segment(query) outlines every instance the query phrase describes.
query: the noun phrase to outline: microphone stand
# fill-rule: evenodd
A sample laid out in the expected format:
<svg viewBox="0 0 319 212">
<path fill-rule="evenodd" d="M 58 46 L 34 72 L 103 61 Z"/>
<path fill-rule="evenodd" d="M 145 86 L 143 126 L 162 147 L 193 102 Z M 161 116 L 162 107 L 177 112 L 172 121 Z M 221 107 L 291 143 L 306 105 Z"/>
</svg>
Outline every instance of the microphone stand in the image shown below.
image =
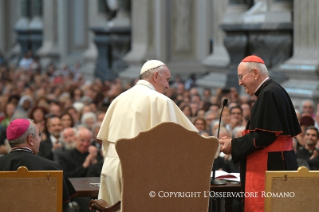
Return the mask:
<svg viewBox="0 0 319 212">
<path fill-rule="evenodd" d="M 213 168 L 213 177 L 211 179 L 211 184 L 214 185 L 224 185 L 228 184 L 223 180 L 217 179 L 215 178 L 215 174 L 216 168 L 215 163 L 214 161 Z M 219 140 L 219 135 L 221 120 L 223 110 L 226 105 L 227 105 L 228 99 L 224 99 L 223 104 L 223 106 L 221 112 L 219 121 L 219 125 L 218 130 L 217 137 Z"/>
</svg>

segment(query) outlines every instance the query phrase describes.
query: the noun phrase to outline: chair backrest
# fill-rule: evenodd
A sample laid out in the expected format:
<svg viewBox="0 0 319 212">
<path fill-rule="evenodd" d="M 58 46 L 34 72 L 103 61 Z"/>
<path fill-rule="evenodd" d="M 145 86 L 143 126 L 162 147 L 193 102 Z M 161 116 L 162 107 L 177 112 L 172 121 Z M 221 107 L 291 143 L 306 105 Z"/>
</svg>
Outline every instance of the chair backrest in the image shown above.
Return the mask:
<svg viewBox="0 0 319 212">
<path fill-rule="evenodd" d="M 1 211 L 12 211 L 16 212 L 21 211 L 50 211 L 54 212 L 58 211 L 62 211 L 62 203 L 63 175 L 63 171 L 30 171 L 24 166 L 20 166 L 17 171 L 0 171 L 0 203 Z"/>
<path fill-rule="evenodd" d="M 215 137 L 204 138 L 197 133 L 189 131 L 180 125 L 170 122 L 166 122 L 158 125 L 148 131 L 140 133 L 137 137 L 130 139 L 121 139 L 116 142 L 116 149 L 121 162 L 122 178 L 122 203 L 121 207 L 123 212 L 132 211 L 207 211 L 209 204 L 210 179 L 214 158 L 219 147 L 218 139 Z"/>
<path fill-rule="evenodd" d="M 265 211 L 314 211 L 318 211 L 319 193 L 319 171 L 310 171 L 305 167 L 301 166 L 303 167 L 299 167 L 297 171 L 266 171 L 265 188 Z"/>
</svg>

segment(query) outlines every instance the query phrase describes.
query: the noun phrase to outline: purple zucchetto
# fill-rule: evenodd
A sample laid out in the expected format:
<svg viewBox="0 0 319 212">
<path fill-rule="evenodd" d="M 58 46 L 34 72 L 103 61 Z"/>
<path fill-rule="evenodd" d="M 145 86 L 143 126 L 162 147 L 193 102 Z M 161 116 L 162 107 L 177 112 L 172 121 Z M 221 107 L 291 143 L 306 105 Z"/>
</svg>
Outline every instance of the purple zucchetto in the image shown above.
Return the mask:
<svg viewBox="0 0 319 212">
<path fill-rule="evenodd" d="M 6 130 L 7 139 L 10 141 L 18 138 L 24 134 L 28 128 L 30 124 L 30 121 L 27 119 L 15 119 L 15 120 L 11 122 L 8 126 Z"/>
</svg>

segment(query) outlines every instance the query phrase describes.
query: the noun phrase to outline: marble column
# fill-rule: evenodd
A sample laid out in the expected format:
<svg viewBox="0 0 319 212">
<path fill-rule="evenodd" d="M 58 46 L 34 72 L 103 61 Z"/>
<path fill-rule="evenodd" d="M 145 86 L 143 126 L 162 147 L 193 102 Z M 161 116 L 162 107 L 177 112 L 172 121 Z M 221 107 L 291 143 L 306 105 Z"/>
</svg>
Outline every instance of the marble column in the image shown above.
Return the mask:
<svg viewBox="0 0 319 212">
<path fill-rule="evenodd" d="M 87 9 L 88 5 L 88 1 L 86 0 L 78 0 L 71 6 L 72 8 L 72 26 L 71 24 L 73 31 L 68 33 L 71 34 L 70 41 L 71 45 L 70 46 L 71 51 L 77 50 L 83 50 L 87 49 L 88 45 L 88 21 L 88 11 Z"/>
<path fill-rule="evenodd" d="M 58 26 L 57 15 L 58 17 L 57 10 L 57 1 L 55 0 L 47 0 L 43 1 L 43 22 L 45 23 L 43 27 L 43 40 L 42 45 L 38 51 L 37 53 L 41 58 L 41 63 L 43 67 L 45 67 L 51 62 L 58 62 L 60 57 L 59 55 L 58 40 Z"/>
<path fill-rule="evenodd" d="M 35 53 L 36 55 L 37 50 L 41 47 L 43 38 L 43 29 L 42 10 L 42 0 L 33 0 L 31 5 L 33 13 L 32 16 L 33 16 L 30 22 L 29 27 L 29 37 L 31 44 L 31 49 L 34 55 Z"/>
<path fill-rule="evenodd" d="M 203 1 L 195 1 L 196 5 L 195 7 L 197 8 L 195 12 L 196 16 L 197 15 L 195 28 L 197 32 L 196 41 L 197 44 L 195 49 L 197 58 L 203 61 L 207 58 L 207 55 L 211 54 L 212 48 L 210 44 L 211 44 L 212 34 L 214 25 L 211 22 L 214 15 L 214 11 L 212 10 L 213 6 L 212 4 L 213 4 L 212 0 L 205 0 Z"/>
<path fill-rule="evenodd" d="M 226 73 L 230 60 L 229 55 L 224 45 L 224 40 L 225 34 L 223 30 L 218 27 L 223 21 L 226 14 L 226 10 L 228 2 L 224 0 L 212 0 L 212 4 L 211 8 L 212 12 L 212 18 L 210 22 L 212 25 L 212 44 L 211 48 L 213 52 L 205 58 L 202 62 L 206 70 L 210 72 L 209 74 L 197 80 L 197 84 L 200 86 L 205 87 L 217 89 L 225 86 L 226 78 Z"/>
<path fill-rule="evenodd" d="M 217 66 L 214 70 L 207 78 L 208 78 L 207 82 L 212 81 L 214 82 L 211 87 L 215 89 L 220 88 L 230 87 L 234 87 L 239 91 L 239 87 L 237 77 L 237 66 L 241 60 L 245 55 L 248 38 L 243 30 L 236 28 L 243 23 L 243 14 L 248 10 L 248 6 L 245 1 L 239 0 L 230 0 L 226 6 L 226 12 L 218 26 L 221 31 L 222 29 L 224 33 L 220 39 L 224 39 L 218 46 L 222 46 L 227 49 L 226 60 L 224 58 L 224 64 Z"/>
<path fill-rule="evenodd" d="M 131 40 L 131 49 L 128 54 L 123 59 L 128 63 L 129 67 L 118 75 L 125 81 L 131 81 L 131 80 L 139 77 L 141 66 L 147 59 L 153 59 L 155 55 L 155 48 L 149 45 L 154 38 L 152 37 L 154 33 L 154 26 L 152 22 L 153 18 L 151 14 L 153 11 L 150 5 L 153 5 L 154 1 L 144 0 L 132 0 L 131 19 L 132 25 L 135 28 L 132 28 Z"/>
<path fill-rule="evenodd" d="M 80 68 L 80 72 L 86 80 L 93 80 L 95 76 L 94 71 L 95 73 L 97 58 L 98 60 L 98 50 L 96 45 L 94 42 L 94 34 L 91 29 L 90 31 L 89 29 L 88 36 L 88 49 L 84 51 L 83 55 L 82 55 L 84 62 L 83 66 Z M 105 0 L 100 0 L 96 1 L 90 1 L 88 5 L 88 24 L 89 28 L 102 28 L 107 25 L 108 16 L 106 2 Z"/>
<path fill-rule="evenodd" d="M 130 47 L 130 35 L 131 31 L 130 26 L 130 21 L 128 16 L 130 7 L 130 0 L 124 0 L 120 1 L 116 1 L 120 4 L 113 8 L 118 10 L 117 16 L 108 22 L 106 26 L 98 27 L 91 27 L 91 30 L 95 33 L 94 41 L 97 47 L 98 52 L 98 56 L 96 64 L 95 72 L 95 76 L 103 80 L 114 80 L 118 75 L 122 71 L 127 67 L 126 63 L 122 59 L 127 52 L 129 51 Z"/>
<path fill-rule="evenodd" d="M 57 0 L 57 17 L 58 33 L 58 48 L 60 57 L 60 61 L 65 61 L 71 49 L 72 40 L 70 39 L 71 35 L 71 30 L 73 30 L 71 26 L 70 20 L 72 20 L 72 17 L 70 17 L 71 3 L 73 2 L 62 0 Z"/>
<path fill-rule="evenodd" d="M 95 76 L 96 77 L 102 80 L 114 80 L 118 75 L 119 70 L 116 68 L 121 68 L 117 66 L 119 61 L 122 57 L 122 56 L 128 52 L 128 48 L 125 48 L 130 46 L 130 30 L 127 28 L 90 28 L 95 34 L 94 41 L 97 47 L 98 51 L 98 58 L 96 63 Z"/>
<path fill-rule="evenodd" d="M 21 50 L 20 53 L 20 59 L 23 55 L 23 53 L 30 49 L 31 44 L 29 42 L 29 27 L 30 19 L 29 21 L 30 9 L 30 2 L 27 0 L 20 0 L 21 10 L 21 16 L 17 22 L 15 26 L 15 30 L 17 34 L 17 41 L 19 42 Z"/>
<path fill-rule="evenodd" d="M 20 0 L 2 0 L 1 3 L 2 3 L 1 7 L 4 17 L 1 18 L 1 20 L 4 25 L 1 26 L 1 32 L 4 37 L 0 39 L 3 43 L 4 46 L 0 48 L 2 52 L 10 63 L 15 64 L 17 64 L 21 56 L 21 47 L 19 43 L 17 42 L 17 38 L 18 36 L 15 30 L 14 30 L 21 17 L 21 5 Z"/>
<path fill-rule="evenodd" d="M 7 30 L 6 18 L 8 14 L 7 15 L 7 11 L 6 2 L 4 1 L 0 1 L 0 52 L 3 56 L 8 49 Z"/>
<path fill-rule="evenodd" d="M 282 71 L 290 78 L 283 85 L 291 97 L 295 105 L 300 108 L 302 99 L 312 99 L 315 103 L 319 103 L 319 0 L 310 0 L 306 1 L 302 0 L 294 0 L 294 29 L 293 56 L 283 64 L 280 67 L 280 71 Z"/>
<path fill-rule="evenodd" d="M 168 7 L 168 1 L 156 0 L 155 1 L 153 13 L 155 19 L 153 24 L 155 24 L 155 34 L 153 34 L 155 47 L 156 58 L 164 62 L 166 62 L 168 58 L 168 45 L 167 45 L 169 37 L 168 32 L 169 34 L 168 27 L 168 23 L 169 17 L 168 12 L 169 14 Z M 183 1 L 187 1 L 189 0 L 185 0 Z"/>
<path fill-rule="evenodd" d="M 229 56 L 227 51 L 225 47 L 224 46 L 224 41 L 225 33 L 219 27 L 219 26 L 222 22 L 225 16 L 227 5 L 227 1 L 221 0 L 213 0 L 212 10 L 213 12 L 213 17 L 211 21 L 212 25 L 213 25 L 212 36 L 213 41 L 212 46 L 212 54 L 203 60 L 203 64 L 208 70 L 216 68 L 218 69 L 227 67 L 229 64 Z"/>
</svg>

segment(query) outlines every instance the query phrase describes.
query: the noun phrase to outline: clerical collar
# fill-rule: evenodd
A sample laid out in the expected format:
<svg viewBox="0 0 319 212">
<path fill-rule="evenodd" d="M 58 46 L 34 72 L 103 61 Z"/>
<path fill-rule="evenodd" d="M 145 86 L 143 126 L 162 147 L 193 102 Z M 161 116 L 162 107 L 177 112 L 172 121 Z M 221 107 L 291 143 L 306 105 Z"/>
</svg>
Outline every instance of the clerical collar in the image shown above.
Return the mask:
<svg viewBox="0 0 319 212">
<path fill-rule="evenodd" d="M 26 147 L 15 147 L 11 149 L 10 154 L 12 152 L 23 151 L 28 152 L 34 154 L 32 150 L 30 148 Z"/>
<path fill-rule="evenodd" d="M 135 84 L 138 85 L 143 85 L 149 87 L 150 89 L 155 91 L 155 87 L 149 82 L 145 80 L 140 80 Z"/>
<path fill-rule="evenodd" d="M 256 89 L 254 93 L 255 95 L 256 93 L 259 89 L 269 78 L 270 77 L 268 77 L 264 79 L 259 85 Z"/>
</svg>

